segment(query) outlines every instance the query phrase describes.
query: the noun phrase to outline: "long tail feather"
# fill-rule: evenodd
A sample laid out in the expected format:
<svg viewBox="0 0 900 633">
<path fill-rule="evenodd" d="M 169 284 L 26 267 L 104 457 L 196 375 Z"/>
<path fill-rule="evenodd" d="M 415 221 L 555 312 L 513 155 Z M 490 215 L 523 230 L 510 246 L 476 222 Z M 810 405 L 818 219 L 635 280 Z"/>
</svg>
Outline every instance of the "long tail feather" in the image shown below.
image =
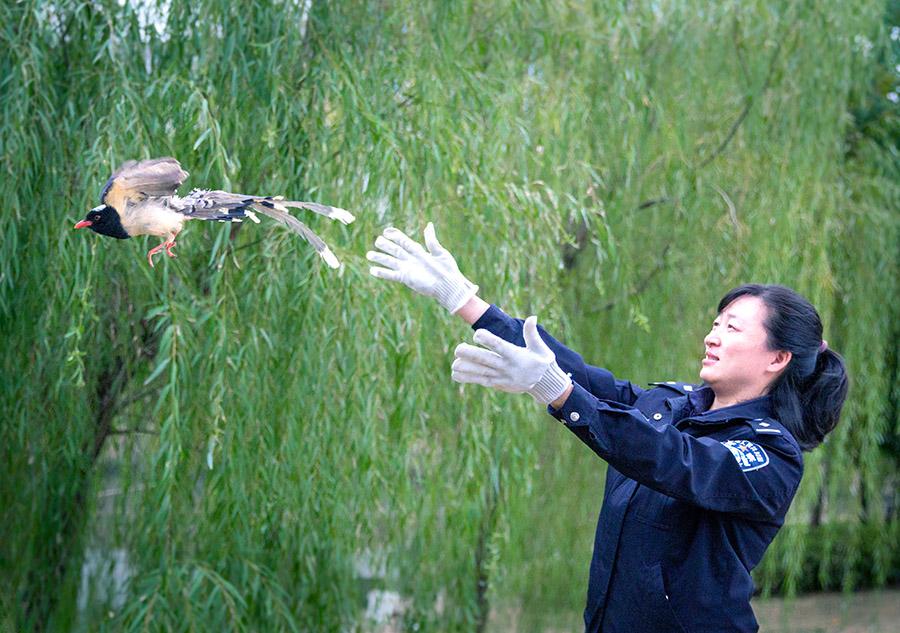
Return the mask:
<svg viewBox="0 0 900 633">
<path fill-rule="evenodd" d="M 289 201 L 278 198 L 272 198 L 285 207 L 302 208 L 307 209 L 322 215 L 339 221 L 346 225 L 353 222 L 356 218 L 349 212 L 340 208 L 312 202 L 298 201 Z"/>
<path fill-rule="evenodd" d="M 353 215 L 342 209 L 312 202 L 286 201 L 281 197 L 270 197 L 254 196 L 215 190 L 195 190 L 179 201 L 181 212 L 190 218 L 223 222 L 240 222 L 247 217 L 255 222 L 259 221 L 254 212 L 263 214 L 281 223 L 304 238 L 311 244 L 330 267 L 339 268 L 340 264 L 338 260 L 322 239 L 304 224 L 291 215 L 286 207 L 304 208 L 340 221 L 346 224 L 354 220 Z"/>
<path fill-rule="evenodd" d="M 282 204 L 274 201 L 264 200 L 257 200 L 252 205 L 253 209 L 279 222 L 300 235 L 309 242 L 330 268 L 340 268 L 340 263 L 336 257 L 323 240 L 304 224 L 288 213 L 284 207 L 276 208 Z"/>
</svg>

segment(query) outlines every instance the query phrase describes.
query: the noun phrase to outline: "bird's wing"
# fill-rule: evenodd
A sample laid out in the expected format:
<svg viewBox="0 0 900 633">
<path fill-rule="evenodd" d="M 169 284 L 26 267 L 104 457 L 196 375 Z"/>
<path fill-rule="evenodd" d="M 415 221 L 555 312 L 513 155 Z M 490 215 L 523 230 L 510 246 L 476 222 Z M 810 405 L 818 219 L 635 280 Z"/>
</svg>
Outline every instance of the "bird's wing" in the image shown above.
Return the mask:
<svg viewBox="0 0 900 633">
<path fill-rule="evenodd" d="M 152 196 L 166 196 L 173 195 L 188 176 L 188 172 L 184 171 L 176 159 L 168 157 L 139 161 L 128 161 L 119 167 L 111 176 L 101 192 L 100 202 L 123 212 L 129 200 L 140 200 Z"/>
</svg>

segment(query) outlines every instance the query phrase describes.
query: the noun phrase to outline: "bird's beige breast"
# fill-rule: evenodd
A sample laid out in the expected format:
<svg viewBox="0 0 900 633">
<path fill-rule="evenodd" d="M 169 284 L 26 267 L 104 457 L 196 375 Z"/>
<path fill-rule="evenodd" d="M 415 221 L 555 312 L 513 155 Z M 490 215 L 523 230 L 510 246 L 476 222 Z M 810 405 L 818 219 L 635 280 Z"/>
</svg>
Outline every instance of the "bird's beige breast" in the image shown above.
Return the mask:
<svg viewBox="0 0 900 633">
<path fill-rule="evenodd" d="M 186 217 L 164 205 L 149 203 L 145 203 L 129 208 L 124 215 L 122 222 L 123 226 L 130 235 L 149 235 L 164 237 L 178 233 L 182 227 Z"/>
</svg>

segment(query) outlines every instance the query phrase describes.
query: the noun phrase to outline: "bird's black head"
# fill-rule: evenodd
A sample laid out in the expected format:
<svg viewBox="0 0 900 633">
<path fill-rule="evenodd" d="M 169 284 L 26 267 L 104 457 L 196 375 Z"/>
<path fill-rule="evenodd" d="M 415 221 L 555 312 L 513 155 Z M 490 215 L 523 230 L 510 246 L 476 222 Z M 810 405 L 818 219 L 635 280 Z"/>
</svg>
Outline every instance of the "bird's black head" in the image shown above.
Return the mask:
<svg viewBox="0 0 900 633">
<path fill-rule="evenodd" d="M 118 213 L 114 208 L 107 205 L 102 205 L 92 209 L 87 214 L 84 220 L 77 223 L 74 228 L 78 229 L 83 228 L 89 228 L 96 233 L 119 239 L 126 239 L 131 237 L 125 230 L 121 223 L 120 217 Z"/>
</svg>

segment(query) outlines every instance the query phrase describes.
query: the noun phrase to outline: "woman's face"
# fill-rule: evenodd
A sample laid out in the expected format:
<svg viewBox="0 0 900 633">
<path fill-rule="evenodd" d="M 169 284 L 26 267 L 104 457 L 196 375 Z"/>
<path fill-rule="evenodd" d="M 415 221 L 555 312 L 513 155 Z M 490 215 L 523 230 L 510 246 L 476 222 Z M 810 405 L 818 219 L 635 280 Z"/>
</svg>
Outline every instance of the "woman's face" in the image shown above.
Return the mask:
<svg viewBox="0 0 900 633">
<path fill-rule="evenodd" d="M 699 375 L 713 390 L 718 397 L 731 396 L 742 399 L 755 397 L 765 393 L 769 385 L 783 370 L 790 358 L 790 352 L 768 350 L 767 334 L 763 324 L 768 310 L 762 300 L 757 297 L 745 295 L 730 303 L 715 319 L 711 330 L 704 340 L 706 352 Z"/>
</svg>

